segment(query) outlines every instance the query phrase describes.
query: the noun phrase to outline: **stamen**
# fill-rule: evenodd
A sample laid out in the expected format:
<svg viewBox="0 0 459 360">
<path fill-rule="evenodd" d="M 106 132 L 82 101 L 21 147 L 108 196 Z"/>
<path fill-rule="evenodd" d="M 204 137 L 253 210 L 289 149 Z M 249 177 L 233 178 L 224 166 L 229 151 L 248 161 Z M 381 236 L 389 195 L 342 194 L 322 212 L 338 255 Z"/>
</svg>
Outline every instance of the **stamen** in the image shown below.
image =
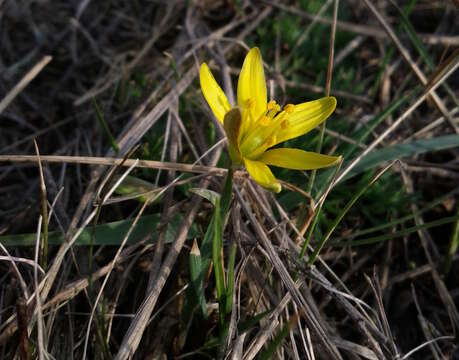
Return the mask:
<svg viewBox="0 0 459 360">
<path fill-rule="evenodd" d="M 261 125 L 265 126 L 269 125 L 271 118 L 265 115 L 263 115 L 260 120 L 261 121 L 259 121 Z"/>
<path fill-rule="evenodd" d="M 289 114 L 291 114 L 294 110 L 295 106 L 292 104 L 288 104 L 284 106 L 284 111 Z"/>
<path fill-rule="evenodd" d="M 271 110 L 274 109 L 274 108 L 277 104 L 275 100 L 272 100 L 268 102 L 267 106 L 267 110 Z"/>
<path fill-rule="evenodd" d="M 267 116 L 272 120 L 280 110 L 280 106 L 273 100 L 269 102 L 267 107 L 268 111 L 267 110 L 266 116 Z"/>
<path fill-rule="evenodd" d="M 276 135 L 272 134 L 274 135 L 269 136 L 268 139 L 266 139 L 265 143 L 268 148 L 274 145 L 276 141 Z"/>
</svg>

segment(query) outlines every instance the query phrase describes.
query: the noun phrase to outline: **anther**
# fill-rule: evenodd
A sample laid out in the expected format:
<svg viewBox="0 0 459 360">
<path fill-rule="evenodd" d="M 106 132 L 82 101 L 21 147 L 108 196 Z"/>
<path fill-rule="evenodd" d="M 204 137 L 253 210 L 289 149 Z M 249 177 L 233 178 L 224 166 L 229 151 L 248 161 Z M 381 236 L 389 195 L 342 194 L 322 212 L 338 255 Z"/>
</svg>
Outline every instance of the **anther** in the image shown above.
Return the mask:
<svg viewBox="0 0 459 360">
<path fill-rule="evenodd" d="M 267 147 L 270 147 L 274 145 L 276 141 L 276 135 L 273 135 L 269 136 L 265 143 Z"/>
<path fill-rule="evenodd" d="M 269 124 L 271 119 L 267 116 L 263 115 L 260 120 L 260 124 L 264 126 L 270 125 Z"/>
<path fill-rule="evenodd" d="M 296 107 L 292 104 L 288 104 L 284 106 L 284 111 L 288 113 L 289 114 L 293 112 L 294 111 L 294 107 Z"/>
<path fill-rule="evenodd" d="M 267 106 L 267 110 L 273 110 L 277 104 L 275 100 L 272 100 L 268 102 Z"/>
</svg>

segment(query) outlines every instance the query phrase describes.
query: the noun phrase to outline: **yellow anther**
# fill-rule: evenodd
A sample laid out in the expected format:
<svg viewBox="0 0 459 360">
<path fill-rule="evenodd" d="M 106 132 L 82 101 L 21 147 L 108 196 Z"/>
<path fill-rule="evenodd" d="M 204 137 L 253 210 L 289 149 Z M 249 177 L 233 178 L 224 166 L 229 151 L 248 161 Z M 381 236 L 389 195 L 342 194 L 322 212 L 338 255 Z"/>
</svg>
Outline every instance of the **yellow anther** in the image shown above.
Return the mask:
<svg viewBox="0 0 459 360">
<path fill-rule="evenodd" d="M 285 121 L 282 121 L 280 125 L 281 127 L 281 129 L 285 130 L 289 125 L 289 124 L 288 120 L 283 120 Z"/>
<path fill-rule="evenodd" d="M 267 147 L 269 147 L 273 146 L 276 142 L 276 135 L 273 135 L 269 136 L 265 142 Z"/>
<path fill-rule="evenodd" d="M 273 100 L 272 100 L 268 103 L 267 108 L 266 116 L 267 116 L 271 119 L 273 119 L 280 110 L 280 106 Z"/>
<path fill-rule="evenodd" d="M 260 124 L 264 126 L 265 126 L 269 125 L 271 118 L 270 118 L 267 116 L 263 115 L 260 120 Z"/>
<path fill-rule="evenodd" d="M 293 104 L 288 104 L 284 106 L 284 111 L 288 113 L 289 114 L 293 112 L 295 107 Z"/>
<path fill-rule="evenodd" d="M 277 104 L 275 100 L 272 100 L 268 102 L 267 106 L 267 110 L 273 110 L 276 106 Z"/>
</svg>

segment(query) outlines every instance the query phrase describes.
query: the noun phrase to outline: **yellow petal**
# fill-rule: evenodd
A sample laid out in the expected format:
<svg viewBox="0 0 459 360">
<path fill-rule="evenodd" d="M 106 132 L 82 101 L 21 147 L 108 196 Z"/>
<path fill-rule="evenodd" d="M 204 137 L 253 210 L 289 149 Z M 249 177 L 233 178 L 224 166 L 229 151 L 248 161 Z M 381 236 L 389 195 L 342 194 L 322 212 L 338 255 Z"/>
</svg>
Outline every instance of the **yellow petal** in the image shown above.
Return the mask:
<svg viewBox="0 0 459 360">
<path fill-rule="evenodd" d="M 244 163 L 246 168 L 248 172 L 251 176 L 258 184 L 267 189 L 274 192 L 279 193 L 281 190 L 281 186 L 272 173 L 268 166 L 261 162 L 257 161 L 253 161 L 248 159 L 244 159 Z"/>
<path fill-rule="evenodd" d="M 212 111 L 218 120 L 223 123 L 224 115 L 229 111 L 231 107 L 228 101 L 226 96 L 223 91 L 217 83 L 210 70 L 207 64 L 203 63 L 200 68 L 200 80 L 201 88 L 203 92 L 204 96 Z"/>
<path fill-rule="evenodd" d="M 307 152 L 299 149 L 287 148 L 276 148 L 265 152 L 258 160 L 266 164 L 284 168 L 300 170 L 309 170 L 327 167 L 337 164 L 341 159 L 341 157 L 330 156 L 312 152 Z"/>
<path fill-rule="evenodd" d="M 250 107 L 253 117 L 254 122 L 266 111 L 267 105 L 267 92 L 263 66 L 262 59 L 259 49 L 255 47 L 249 51 L 245 59 L 239 76 L 237 92 L 238 104 L 239 107 L 244 108 Z"/>
<path fill-rule="evenodd" d="M 317 126 L 328 118 L 332 114 L 336 107 L 336 99 L 333 97 L 325 97 L 320 99 L 296 105 L 294 105 L 293 112 L 286 117 L 288 124 L 284 129 L 280 129 L 276 134 L 276 144 L 305 134 Z"/>
</svg>

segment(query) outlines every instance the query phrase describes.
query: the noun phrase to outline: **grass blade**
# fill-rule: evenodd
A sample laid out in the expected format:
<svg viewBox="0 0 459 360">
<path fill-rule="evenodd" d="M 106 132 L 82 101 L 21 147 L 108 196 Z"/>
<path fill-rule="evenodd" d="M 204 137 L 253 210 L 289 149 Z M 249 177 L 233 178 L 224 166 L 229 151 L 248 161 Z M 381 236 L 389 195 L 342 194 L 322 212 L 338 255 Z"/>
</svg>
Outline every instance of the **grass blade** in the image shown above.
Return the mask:
<svg viewBox="0 0 459 360">
<path fill-rule="evenodd" d="M 443 203 L 444 201 L 458 193 L 459 193 L 459 188 L 457 188 L 427 204 L 420 210 L 411 214 L 402 217 L 392 221 L 388 222 L 369 228 L 347 235 L 342 236 L 336 239 L 336 241 L 339 241 L 347 239 L 352 239 L 374 232 L 379 231 L 396 226 L 412 219 Z"/>
<path fill-rule="evenodd" d="M 94 245 L 119 246 L 124 236 L 132 224 L 133 220 L 131 219 L 101 224 L 95 226 L 94 239 Z M 141 216 L 127 243 L 134 243 L 143 239 L 151 233 L 149 243 L 156 241 L 156 235 L 154 230 L 157 228 L 159 221 L 159 214 Z M 35 242 L 35 234 L 19 234 L 17 235 L 8 235 L 0 236 L 0 241 L 5 247 L 22 246 L 33 246 Z M 90 244 L 91 238 L 91 228 L 85 228 L 75 242 L 75 245 L 86 246 Z M 64 236 L 60 231 L 48 232 L 48 244 L 53 245 L 60 245 L 64 243 Z M 171 219 L 172 224 L 171 229 L 177 228 L 183 218 L 180 214 Z M 175 235 L 174 231 L 168 229 L 166 233 L 166 243 L 172 242 Z M 192 238 L 198 235 L 196 228 L 192 227 L 187 237 Z"/>
<path fill-rule="evenodd" d="M 400 144 L 373 151 L 361 159 L 361 160 L 342 180 L 346 180 L 354 176 L 390 161 L 406 157 L 422 154 L 428 152 L 443 150 L 458 147 L 459 145 L 459 135 L 444 135 L 437 138 L 416 140 L 408 143 Z"/>
<path fill-rule="evenodd" d="M 459 220 L 459 214 L 454 216 L 448 217 L 414 226 L 409 228 L 403 229 L 397 232 L 385 235 L 377 236 L 365 239 L 359 240 L 354 240 L 343 243 L 344 242 L 332 242 L 332 246 L 357 246 L 373 244 L 385 241 L 412 234 L 420 230 L 425 230 L 430 228 L 439 226 L 453 222 Z"/>
<path fill-rule="evenodd" d="M 273 340 L 264 351 L 260 354 L 258 358 L 261 360 L 266 360 L 270 359 L 275 358 L 275 353 L 276 351 L 280 346 L 282 342 L 287 336 L 292 328 L 295 324 L 297 320 L 297 316 L 293 316 L 293 317 L 289 319 L 280 332 L 275 336 Z"/>
<path fill-rule="evenodd" d="M 207 313 L 206 302 L 204 294 L 203 285 L 200 277 L 202 266 L 201 254 L 197 242 L 195 238 L 190 254 L 189 263 L 190 269 L 191 289 L 193 290 L 192 292 L 195 297 L 195 302 L 200 305 L 201 311 L 203 315 L 204 319 L 207 319 Z"/>
<path fill-rule="evenodd" d="M 335 219 L 319 243 L 314 249 L 313 253 L 309 259 L 308 264 L 311 265 L 313 264 L 317 256 L 323 247 L 325 243 L 326 243 L 337 226 L 341 221 L 346 214 L 355 203 L 368 189 L 372 185 L 388 170 L 391 168 L 394 163 L 390 164 L 378 172 L 367 184 L 357 191 L 351 199 L 344 208 Z"/>
<path fill-rule="evenodd" d="M 214 271 L 216 286 L 217 295 L 217 299 L 219 304 L 219 322 L 222 329 L 224 324 L 225 304 L 225 294 L 226 290 L 224 274 L 223 244 L 223 232 L 220 208 L 220 202 L 221 201 L 217 200 L 214 212 L 214 220 L 212 226 L 213 239 L 212 242 L 212 256 Z"/>
<path fill-rule="evenodd" d="M 118 154 L 119 152 L 119 148 L 117 144 L 116 140 L 112 134 L 104 117 L 103 113 L 99 107 L 95 99 L 96 98 L 92 98 L 92 104 L 94 108 L 96 113 L 96 117 L 101 125 L 104 131 L 104 132 L 108 139 L 113 150 Z"/>
<path fill-rule="evenodd" d="M 449 249 L 447 256 L 445 267 L 445 274 L 446 274 L 450 271 L 453 257 L 457 251 L 457 250 L 459 246 L 459 218 L 455 223 L 452 230 L 450 242 Z M 457 209 L 456 210 L 456 216 L 459 217 L 459 208 Z"/>
<path fill-rule="evenodd" d="M 229 254 L 228 265 L 227 285 L 226 292 L 226 301 L 225 314 L 230 314 L 232 309 L 233 295 L 234 291 L 235 271 L 235 262 L 237 250 L 237 246 L 234 241 L 231 245 L 230 256 Z"/>
</svg>

